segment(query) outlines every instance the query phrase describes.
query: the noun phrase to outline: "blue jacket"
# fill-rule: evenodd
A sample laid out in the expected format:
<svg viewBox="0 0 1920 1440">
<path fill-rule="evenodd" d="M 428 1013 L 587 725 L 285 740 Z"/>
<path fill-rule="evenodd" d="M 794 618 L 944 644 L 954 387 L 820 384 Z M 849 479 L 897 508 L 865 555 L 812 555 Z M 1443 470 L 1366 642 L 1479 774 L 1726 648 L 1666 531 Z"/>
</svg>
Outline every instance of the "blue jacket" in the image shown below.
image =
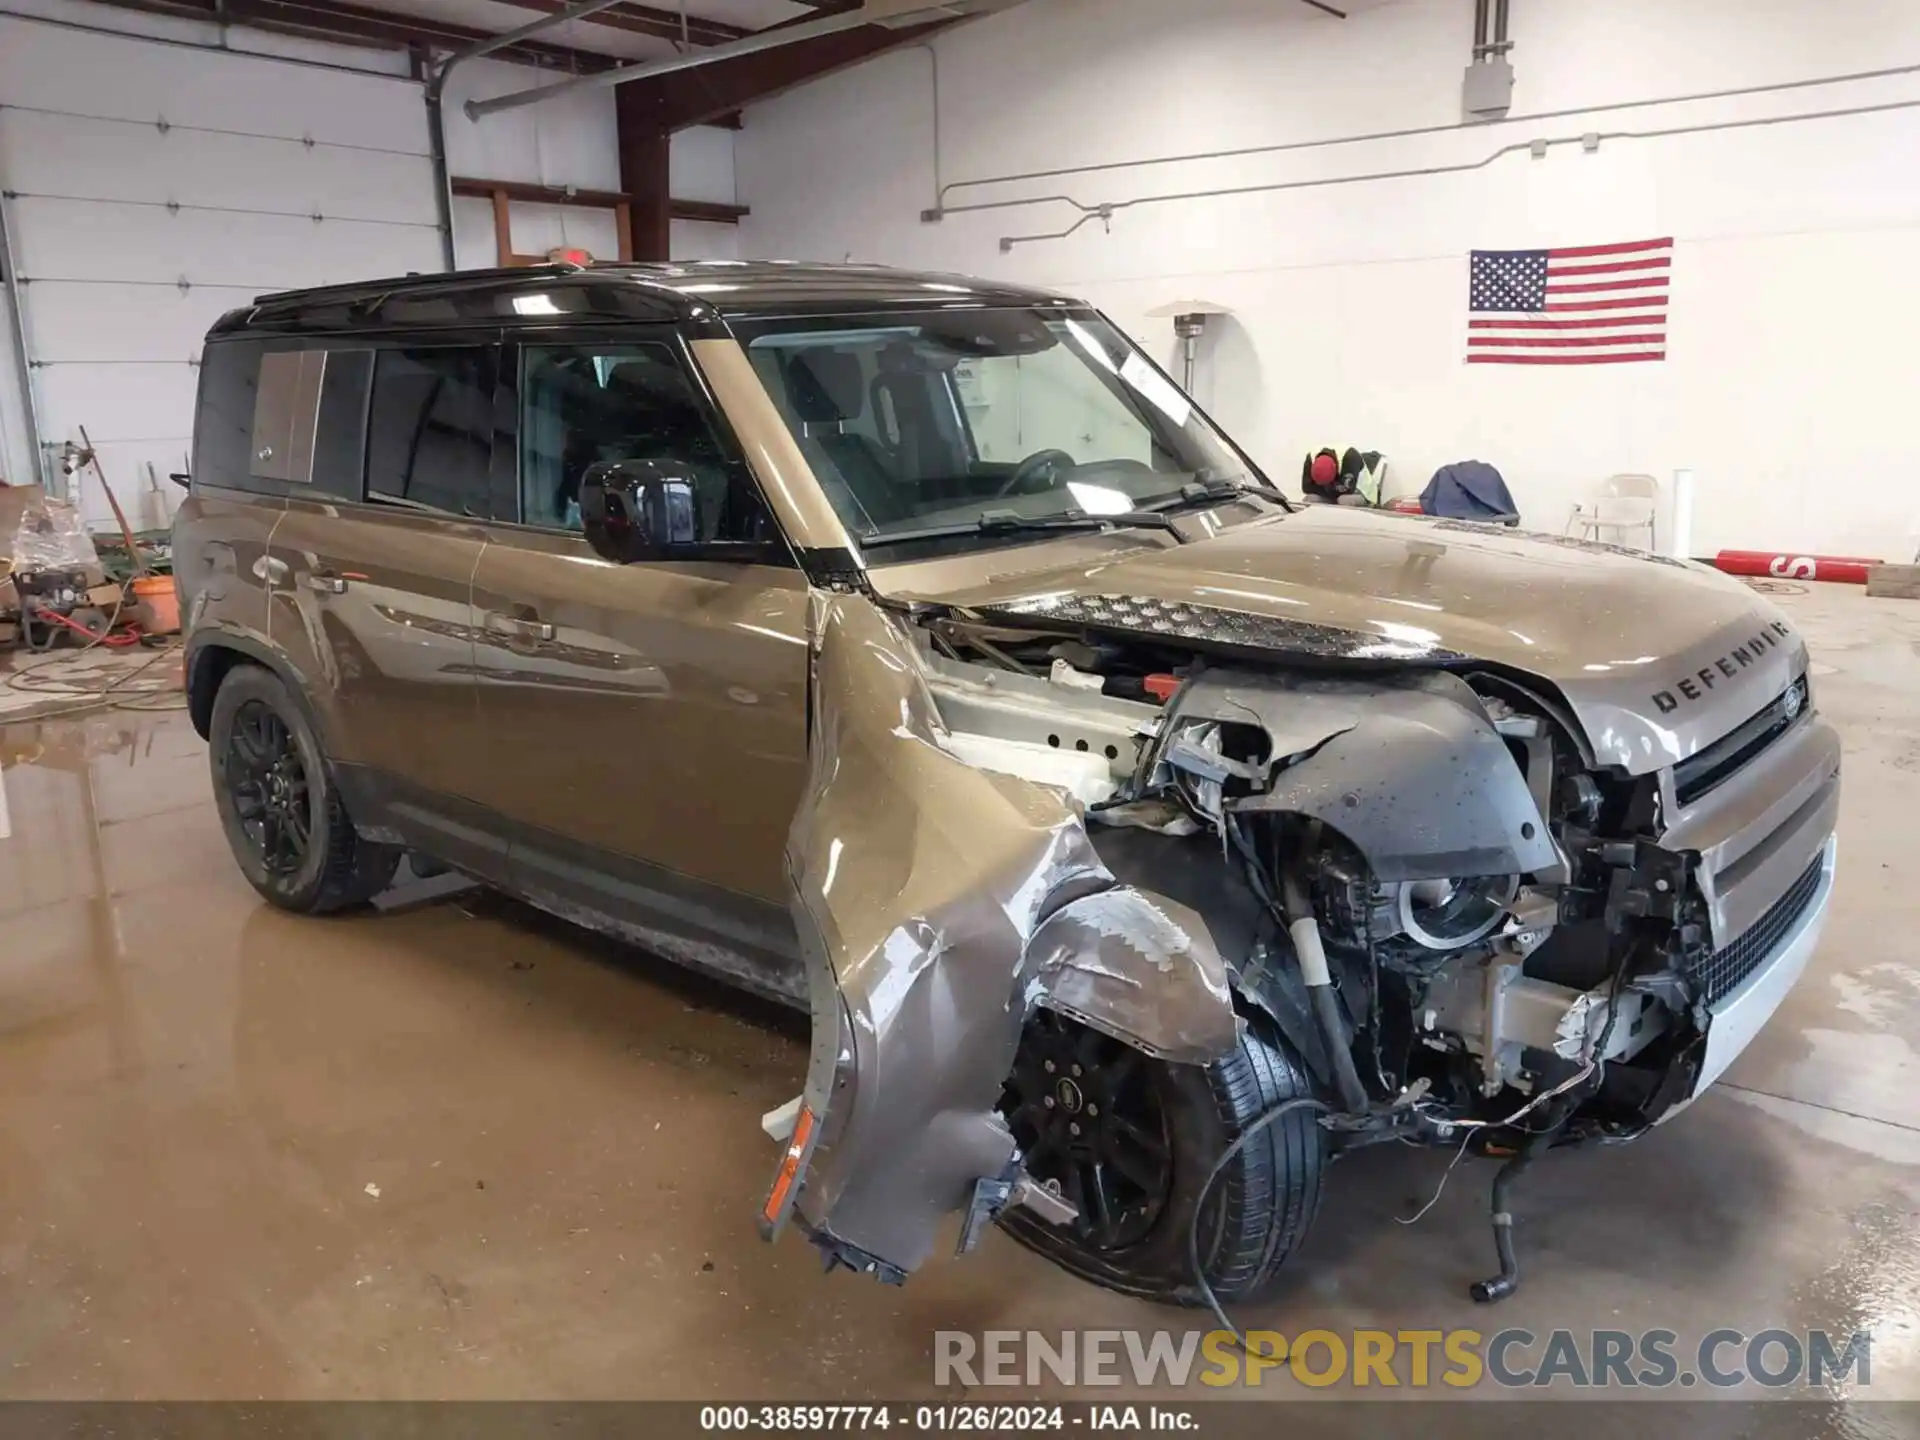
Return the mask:
<svg viewBox="0 0 1920 1440">
<path fill-rule="evenodd" d="M 1517 524 L 1520 515 L 1504 480 L 1495 466 L 1476 460 L 1451 463 L 1436 471 L 1420 498 L 1422 511 L 1429 515 L 1469 520 Z"/>
</svg>

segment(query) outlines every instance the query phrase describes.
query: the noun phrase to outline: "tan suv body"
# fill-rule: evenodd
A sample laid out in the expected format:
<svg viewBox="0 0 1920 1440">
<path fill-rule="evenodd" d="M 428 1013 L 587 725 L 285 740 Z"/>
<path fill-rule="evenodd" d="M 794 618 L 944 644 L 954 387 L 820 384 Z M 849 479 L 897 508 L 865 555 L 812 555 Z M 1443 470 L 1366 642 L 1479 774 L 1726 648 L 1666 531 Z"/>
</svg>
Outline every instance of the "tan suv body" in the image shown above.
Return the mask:
<svg viewBox="0 0 1920 1440">
<path fill-rule="evenodd" d="M 268 899 L 309 912 L 366 900 L 409 852 L 813 1013 L 815 1043 L 804 1093 L 766 1124 L 783 1149 L 760 1218 L 770 1237 L 796 1219 L 830 1259 L 891 1279 L 920 1264 L 944 1215 L 961 1212 L 963 1250 L 989 1220 L 1097 1283 L 1177 1301 L 1255 1293 L 1306 1233 L 1328 1157 L 1377 1140 L 1456 1143 L 1460 1125 L 1541 1147 L 1644 1130 L 1712 1081 L 1770 1014 L 1813 950 L 1831 886 L 1839 742 L 1813 709 L 1803 645 L 1782 617 L 1743 587 L 1684 563 L 1492 527 L 1291 503 L 1113 325 L 1068 297 L 872 268 L 713 264 L 482 271 L 266 296 L 217 325 L 204 353 L 191 492 L 175 529 L 192 702 L 237 860 Z"/>
</svg>

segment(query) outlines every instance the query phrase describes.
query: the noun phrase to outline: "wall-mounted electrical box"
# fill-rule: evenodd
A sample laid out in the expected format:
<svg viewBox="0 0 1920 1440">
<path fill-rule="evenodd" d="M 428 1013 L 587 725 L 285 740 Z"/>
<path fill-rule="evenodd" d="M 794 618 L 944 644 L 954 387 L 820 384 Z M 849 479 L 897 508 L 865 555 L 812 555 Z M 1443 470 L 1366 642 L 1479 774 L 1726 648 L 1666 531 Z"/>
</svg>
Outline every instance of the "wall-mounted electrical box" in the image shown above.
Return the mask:
<svg viewBox="0 0 1920 1440">
<path fill-rule="evenodd" d="M 1510 62 L 1501 54 L 1473 61 L 1466 69 L 1463 86 L 1463 115 L 1467 121 L 1496 119 L 1505 115 L 1510 108 L 1514 83 L 1514 73 Z"/>
</svg>

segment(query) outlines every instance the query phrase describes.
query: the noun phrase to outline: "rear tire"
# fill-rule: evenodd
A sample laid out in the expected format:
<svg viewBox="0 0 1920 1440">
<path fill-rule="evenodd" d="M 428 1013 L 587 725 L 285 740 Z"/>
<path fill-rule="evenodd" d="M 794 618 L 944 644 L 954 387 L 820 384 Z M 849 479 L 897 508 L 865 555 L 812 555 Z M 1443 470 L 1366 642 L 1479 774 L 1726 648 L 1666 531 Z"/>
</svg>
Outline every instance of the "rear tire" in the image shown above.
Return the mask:
<svg viewBox="0 0 1920 1440">
<path fill-rule="evenodd" d="M 305 712 L 278 676 L 258 665 L 238 664 L 224 676 L 214 700 L 208 729 L 210 765 L 216 804 L 234 856 L 246 878 L 262 896 L 279 908 L 303 914 L 329 913 L 364 903 L 390 884 L 401 855 L 399 848 L 365 841 L 355 832 L 333 773 Z"/>
<path fill-rule="evenodd" d="M 1001 1223 L 1016 1240 L 1082 1278 L 1112 1290 L 1170 1303 L 1201 1304 L 1189 1258 L 1188 1235 L 1201 1189 L 1218 1158 L 1254 1121 L 1283 1101 L 1315 1095 L 1311 1074 L 1283 1040 L 1256 1022 L 1248 1024 L 1234 1050 L 1209 1067 L 1164 1063 L 1044 1009 L 1029 1026 L 1001 1104 L 1035 1178 L 1056 1181 L 1083 1211 L 1080 1220 L 1055 1228 L 1024 1209 L 1007 1213 Z M 1222 1302 L 1255 1299 L 1271 1288 L 1281 1267 L 1304 1239 L 1319 1206 L 1326 1155 L 1324 1135 L 1313 1114 L 1302 1111 L 1267 1126 L 1244 1147 L 1214 1183 L 1200 1218 L 1198 1250 L 1209 1284 Z M 1117 1167 L 1129 1175 L 1123 1188 L 1094 1175 Z M 1143 1160 L 1159 1161 L 1157 1184 L 1135 1183 L 1149 1179 Z"/>
</svg>

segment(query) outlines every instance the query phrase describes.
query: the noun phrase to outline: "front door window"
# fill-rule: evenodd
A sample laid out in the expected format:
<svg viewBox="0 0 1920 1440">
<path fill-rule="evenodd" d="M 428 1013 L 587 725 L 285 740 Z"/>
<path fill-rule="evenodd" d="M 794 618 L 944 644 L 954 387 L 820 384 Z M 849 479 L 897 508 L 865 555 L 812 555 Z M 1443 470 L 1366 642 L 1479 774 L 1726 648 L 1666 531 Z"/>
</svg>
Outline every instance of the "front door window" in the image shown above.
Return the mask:
<svg viewBox="0 0 1920 1440">
<path fill-rule="evenodd" d="M 665 460 L 682 467 L 693 488 L 700 542 L 763 541 L 771 535 L 763 505 L 741 468 L 727 457 L 691 377 L 672 348 L 662 343 L 523 347 L 520 483 L 523 522 L 540 528 L 578 531 L 582 527 L 578 499 L 581 481 L 596 463 L 621 460 Z"/>
</svg>

